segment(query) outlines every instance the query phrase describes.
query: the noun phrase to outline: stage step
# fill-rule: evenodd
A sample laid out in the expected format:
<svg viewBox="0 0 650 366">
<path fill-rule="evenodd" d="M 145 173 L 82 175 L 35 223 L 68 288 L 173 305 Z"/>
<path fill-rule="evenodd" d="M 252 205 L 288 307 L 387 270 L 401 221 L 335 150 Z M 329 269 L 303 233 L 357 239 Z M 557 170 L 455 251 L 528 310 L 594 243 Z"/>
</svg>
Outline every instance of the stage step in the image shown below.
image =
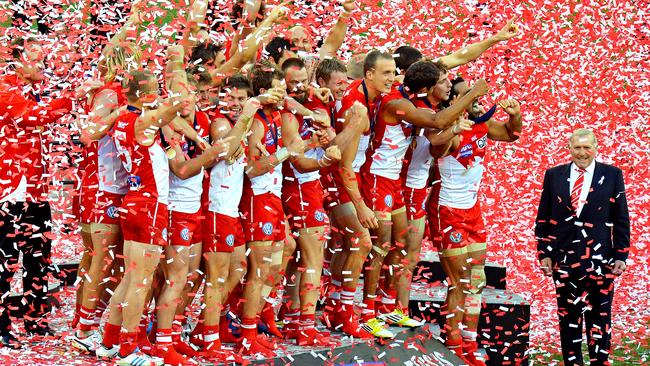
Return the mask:
<svg viewBox="0 0 650 366">
<path fill-rule="evenodd" d="M 438 253 L 433 251 L 423 253 L 414 271 L 413 282 L 422 282 L 434 284 L 440 284 L 445 280 L 446 275 L 440 263 Z M 504 266 L 494 263 L 487 262 L 485 266 L 486 278 L 486 287 L 495 289 L 506 290 L 506 269 Z"/>
<path fill-rule="evenodd" d="M 506 290 L 492 289 L 485 289 L 483 293 L 483 300 L 478 332 L 479 336 L 479 342 L 486 348 L 489 359 L 488 365 L 514 365 L 527 364 L 527 352 L 529 343 L 530 304 L 520 296 Z M 445 314 L 440 313 L 446 297 L 446 288 L 442 286 L 433 286 L 413 283 L 409 304 L 411 315 L 433 323 L 444 324 Z"/>
<path fill-rule="evenodd" d="M 278 357 L 273 359 L 257 360 L 253 364 L 275 365 L 282 366 L 289 364 L 294 365 L 377 365 L 462 365 L 461 361 L 438 340 L 439 329 L 436 325 L 428 324 L 420 329 L 389 328 L 397 335 L 394 339 L 385 341 L 375 340 L 368 341 L 354 340 L 348 337 L 341 338 L 339 332 L 334 332 L 331 337 L 339 342 L 338 346 L 331 348 L 300 347 L 292 343 L 279 343 Z M 204 366 L 215 365 L 207 362 Z"/>
</svg>

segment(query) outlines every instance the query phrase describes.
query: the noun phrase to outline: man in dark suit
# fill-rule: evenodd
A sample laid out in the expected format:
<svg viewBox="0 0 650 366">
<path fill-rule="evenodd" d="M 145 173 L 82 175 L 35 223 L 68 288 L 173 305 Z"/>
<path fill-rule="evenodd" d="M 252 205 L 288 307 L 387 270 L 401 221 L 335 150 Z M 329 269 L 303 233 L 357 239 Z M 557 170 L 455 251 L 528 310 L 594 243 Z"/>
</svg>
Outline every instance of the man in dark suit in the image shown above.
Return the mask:
<svg viewBox="0 0 650 366">
<path fill-rule="evenodd" d="M 578 129 L 570 137 L 569 146 L 572 162 L 546 170 L 536 223 L 535 233 L 538 244 L 537 250 L 542 270 L 546 276 L 552 276 L 556 287 L 562 351 L 565 365 L 584 365 L 583 357 L 581 352 L 583 319 L 586 324 L 589 354 L 591 365 L 609 365 L 608 357 L 610 349 L 611 329 L 611 307 L 614 291 L 613 279 L 625 271 L 629 247 L 630 225 L 622 171 L 618 168 L 594 161 L 597 150 L 597 140 L 590 130 Z"/>
</svg>

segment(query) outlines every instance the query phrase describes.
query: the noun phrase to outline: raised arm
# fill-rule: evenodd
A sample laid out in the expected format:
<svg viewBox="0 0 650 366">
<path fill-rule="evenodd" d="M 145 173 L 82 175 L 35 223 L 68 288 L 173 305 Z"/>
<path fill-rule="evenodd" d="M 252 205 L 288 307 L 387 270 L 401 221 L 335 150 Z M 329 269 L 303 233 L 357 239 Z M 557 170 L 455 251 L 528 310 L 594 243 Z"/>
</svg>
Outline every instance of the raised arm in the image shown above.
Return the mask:
<svg viewBox="0 0 650 366">
<path fill-rule="evenodd" d="M 487 85 L 484 79 L 480 79 L 470 91 L 449 107 L 436 112 L 427 108 L 417 108 L 408 100 L 403 98 L 390 101 L 386 106 L 387 112 L 395 118 L 405 121 L 420 127 L 442 129 L 449 127 L 458 119 L 468 106 L 477 98 L 487 93 Z"/>
<path fill-rule="evenodd" d="M 155 141 L 155 135 L 159 129 L 169 124 L 178 116 L 180 111 L 184 108 L 189 108 L 189 103 L 187 99 L 183 99 L 178 96 L 173 96 L 166 99 L 162 102 L 160 107 L 154 110 L 147 111 L 138 118 L 135 125 L 135 134 L 137 142 L 144 146 L 150 146 Z"/>
<path fill-rule="evenodd" d="M 231 129 L 228 122 L 222 119 L 221 120 L 222 123 L 215 123 L 211 124 L 211 134 L 213 141 L 222 140 L 228 142 L 229 148 L 224 159 L 229 160 L 233 158 L 240 151 L 242 142 L 250 130 L 253 123 L 255 114 L 261 106 L 259 100 L 255 98 L 249 98 L 243 106 L 242 112 L 235 125 Z"/>
<path fill-rule="evenodd" d="M 235 52 L 227 62 L 214 71 L 212 73 L 214 83 L 217 84 L 221 83 L 222 79 L 239 71 L 245 64 L 254 59 L 259 46 L 262 42 L 264 37 L 272 28 L 272 26 L 276 21 L 287 13 L 287 9 L 283 6 L 280 5 L 275 7 L 259 26 L 246 39 L 241 51 Z"/>
<path fill-rule="evenodd" d="M 518 35 L 518 28 L 516 24 L 514 24 L 514 17 L 496 34 L 484 40 L 472 44 L 452 53 L 452 54 L 440 57 L 440 60 L 449 70 L 466 64 L 477 59 L 479 57 L 488 49 L 499 42 L 506 41 Z"/>
<path fill-rule="evenodd" d="M 194 0 L 190 6 L 187 21 L 188 25 L 187 28 L 183 34 L 183 38 L 180 42 L 184 50 L 185 54 L 189 54 L 194 46 L 206 36 L 203 32 L 202 28 L 205 24 L 205 19 L 208 6 L 208 0 Z"/>
<path fill-rule="evenodd" d="M 321 60 L 327 57 L 335 57 L 337 52 L 345 40 L 345 36 L 347 31 L 347 23 L 351 16 L 356 5 L 354 0 L 345 0 L 341 3 L 344 9 L 342 13 L 340 14 L 337 22 L 328 34 L 319 50 L 319 56 Z"/>
<path fill-rule="evenodd" d="M 492 119 L 486 122 L 489 128 L 488 134 L 488 138 L 497 141 L 501 141 L 512 142 L 518 139 L 522 129 L 522 118 L 519 103 L 513 99 L 509 99 L 498 103 L 509 116 L 508 122 L 502 123 Z"/>
</svg>

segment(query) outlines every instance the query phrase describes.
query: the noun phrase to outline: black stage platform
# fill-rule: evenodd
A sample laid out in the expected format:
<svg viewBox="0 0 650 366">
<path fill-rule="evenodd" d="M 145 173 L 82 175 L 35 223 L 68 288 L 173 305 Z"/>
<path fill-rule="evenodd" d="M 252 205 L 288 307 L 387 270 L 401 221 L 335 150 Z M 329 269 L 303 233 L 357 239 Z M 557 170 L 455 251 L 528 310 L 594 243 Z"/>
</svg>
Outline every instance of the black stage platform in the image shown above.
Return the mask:
<svg viewBox="0 0 650 366">
<path fill-rule="evenodd" d="M 323 364 L 336 365 L 354 364 L 377 365 L 405 364 L 410 365 L 456 365 L 458 360 L 442 345 L 443 340 L 438 335 L 439 324 L 443 324 L 445 314 L 440 313 L 446 294 L 445 278 L 436 253 L 424 255 L 414 271 L 414 280 L 409 307 L 412 315 L 429 322 L 422 330 L 404 330 L 400 328 L 390 328 L 395 334 L 400 333 L 394 340 L 387 342 L 376 341 L 370 344 L 339 337 L 341 344 L 333 349 L 306 349 L 286 344 L 286 350 L 280 352 L 281 356 L 272 360 L 259 361 L 263 364 L 291 365 L 319 365 Z M 522 298 L 506 289 L 506 268 L 492 263 L 486 263 L 487 286 L 484 293 L 479 329 L 479 340 L 486 349 L 489 358 L 488 365 L 527 365 L 528 336 L 530 313 L 529 304 Z M 69 286 L 75 283 L 77 263 L 52 264 L 52 274 L 58 279 L 58 283 L 50 283 L 50 292 L 57 292 L 60 286 Z M 16 294 L 10 298 L 12 316 L 21 317 L 21 296 Z M 56 297 L 51 297 L 52 303 L 56 306 Z M 361 291 L 357 291 L 360 300 Z"/>
</svg>

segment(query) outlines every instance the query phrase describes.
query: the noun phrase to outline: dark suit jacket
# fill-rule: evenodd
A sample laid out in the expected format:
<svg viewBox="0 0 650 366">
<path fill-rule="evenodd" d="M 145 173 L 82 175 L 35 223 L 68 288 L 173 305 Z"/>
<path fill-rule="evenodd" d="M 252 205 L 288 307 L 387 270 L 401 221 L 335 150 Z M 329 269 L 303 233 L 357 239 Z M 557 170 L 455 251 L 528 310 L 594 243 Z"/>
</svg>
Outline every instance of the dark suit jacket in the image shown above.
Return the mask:
<svg viewBox="0 0 650 366">
<path fill-rule="evenodd" d="M 563 263 L 570 265 L 580 262 L 583 268 L 601 269 L 603 274 L 608 273 L 613 260 L 627 260 L 630 241 L 630 224 L 622 171 L 614 166 L 596 162 L 590 190 L 583 208 L 579 217 L 575 217 L 575 213 L 571 206 L 569 187 L 570 171 L 571 163 L 548 169 L 545 173 L 542 192 L 536 220 L 535 233 L 538 244 L 538 259 L 550 257 L 554 264 Z"/>
</svg>

